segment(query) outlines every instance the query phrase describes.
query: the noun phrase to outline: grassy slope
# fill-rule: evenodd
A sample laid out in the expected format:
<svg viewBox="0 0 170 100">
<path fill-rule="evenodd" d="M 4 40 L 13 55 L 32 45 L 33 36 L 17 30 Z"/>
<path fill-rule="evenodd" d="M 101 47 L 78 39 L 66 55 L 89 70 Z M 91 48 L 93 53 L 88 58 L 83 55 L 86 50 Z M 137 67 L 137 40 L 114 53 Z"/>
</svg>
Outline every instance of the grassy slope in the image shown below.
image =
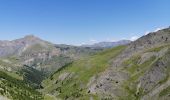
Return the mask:
<svg viewBox="0 0 170 100">
<path fill-rule="evenodd" d="M 10 76 L 19 80 L 23 80 L 23 78 L 19 73 L 17 69 L 16 71 L 17 66 L 19 69 L 19 66 L 13 65 L 18 63 L 15 59 L 14 57 L 9 57 L 2 59 L 1 57 L 0 62 L 0 71 L 4 72 Z M 10 62 L 5 62 L 4 60 L 8 61 Z M 10 69 L 12 71 L 7 71 Z"/>
<path fill-rule="evenodd" d="M 87 83 L 88 83 L 90 78 L 104 71 L 109 65 L 109 61 L 115 57 L 123 50 L 124 50 L 125 46 L 119 46 L 114 48 L 106 50 L 90 57 L 89 58 L 85 58 L 74 62 L 73 63 L 68 65 L 63 69 L 59 71 L 50 78 L 46 80 L 43 83 L 44 88 L 45 86 L 44 92 L 46 92 L 58 95 L 61 98 L 66 98 L 70 97 L 77 98 L 86 99 L 89 97 L 90 97 L 87 93 L 86 89 Z M 59 76 L 64 73 L 72 73 L 72 77 L 69 78 L 64 80 L 65 81 L 57 81 Z M 94 95 L 93 97 L 95 97 Z"/>
<path fill-rule="evenodd" d="M 138 63 L 140 60 L 143 53 L 150 52 L 158 52 L 162 50 L 164 48 L 170 47 L 169 45 L 162 45 L 164 46 L 160 46 L 158 47 L 152 48 L 143 52 L 139 54 L 135 55 L 124 62 L 124 68 L 123 70 L 128 72 L 130 76 L 130 77 L 123 85 L 123 86 L 125 89 L 129 94 L 127 97 L 120 97 L 120 99 L 125 99 L 130 100 L 135 99 L 135 100 L 140 98 L 144 95 L 145 95 L 147 94 L 143 92 L 142 88 L 137 89 L 137 85 L 139 81 L 140 77 L 142 77 L 144 74 L 145 73 L 159 60 L 161 59 L 158 57 L 153 56 L 149 59 L 143 63 L 141 64 Z M 161 80 L 159 83 L 159 85 L 161 85 L 165 83 L 169 78 L 169 73 L 167 70 L 167 76 L 166 78 Z M 168 88 L 163 90 L 160 94 L 160 96 L 162 96 L 168 93 L 169 92 Z M 137 90 L 139 91 L 137 95 Z"/>
<path fill-rule="evenodd" d="M 130 66 L 128 68 L 124 69 L 125 71 L 129 72 L 130 76 L 130 78 L 122 85 L 124 85 L 123 87 L 125 88 L 125 92 L 126 90 L 129 94 L 128 97 L 122 97 L 120 98 L 124 99 L 126 98 L 127 100 L 134 99 L 138 99 L 142 94 L 143 96 L 142 91 L 143 90 L 138 91 L 141 93 L 137 95 L 135 95 L 137 90 L 138 79 L 142 76 L 143 76 L 146 71 L 150 68 L 152 64 L 156 59 L 156 57 L 154 56 L 152 57 L 147 61 L 142 64 L 138 64 L 138 62 L 140 59 L 140 55 L 136 55 L 124 62 L 126 66 Z"/>
</svg>

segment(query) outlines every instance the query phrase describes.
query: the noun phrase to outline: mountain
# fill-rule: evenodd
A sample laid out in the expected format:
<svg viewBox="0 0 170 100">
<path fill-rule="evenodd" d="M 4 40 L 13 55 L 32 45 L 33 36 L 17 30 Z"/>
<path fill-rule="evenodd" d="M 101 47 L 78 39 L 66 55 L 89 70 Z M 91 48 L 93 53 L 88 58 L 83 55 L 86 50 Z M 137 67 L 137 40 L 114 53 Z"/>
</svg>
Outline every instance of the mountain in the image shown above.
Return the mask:
<svg viewBox="0 0 170 100">
<path fill-rule="evenodd" d="M 3 95 L 1 98 L 6 98 L 17 100 L 23 100 L 20 98 L 25 98 L 29 100 L 38 100 L 43 98 L 43 95 L 39 92 L 34 89 L 38 89 L 42 88 L 41 83 L 45 78 L 49 77 L 49 75 L 76 60 L 89 55 L 92 55 L 98 52 L 98 51 L 102 51 L 104 49 L 96 49 L 84 47 L 79 47 L 68 45 L 64 45 L 54 44 L 50 43 L 32 35 L 28 35 L 23 38 L 10 41 L 0 41 L 0 94 Z"/>
<path fill-rule="evenodd" d="M 66 45 L 58 45 L 50 43 L 32 35 L 28 35 L 23 38 L 14 40 L 12 41 L 0 41 L 0 69 L 3 70 L 10 72 L 19 73 L 17 74 L 23 75 L 24 80 L 30 83 L 32 83 L 36 85 L 40 85 L 41 81 L 46 77 L 52 73 L 56 71 L 67 64 L 72 62 L 73 61 L 82 57 L 90 55 L 102 50 L 103 49 L 95 49 L 82 47 L 78 47 Z"/>
<path fill-rule="evenodd" d="M 50 48 L 51 52 L 52 52 L 51 56 L 56 55 L 58 55 L 59 52 L 60 51 L 55 48 L 52 48 L 53 45 L 50 43 L 42 40 L 32 35 L 28 35 L 30 36 L 26 36 L 23 38 L 11 41 L 0 41 L 0 57 L 9 56 L 15 55 L 20 56 L 25 53 L 27 53 L 27 49 L 33 49 L 33 50 L 35 49 L 40 51 L 40 48 L 41 49 L 42 48 L 47 50 L 42 50 L 41 50 L 42 52 L 43 51 L 45 52 L 43 53 L 47 53 L 44 51 L 47 51 L 49 51 L 46 49 Z M 28 51 L 28 53 L 32 52 L 34 51 Z M 38 48 L 35 48 L 36 47 Z"/>
<path fill-rule="evenodd" d="M 121 45 L 126 45 L 130 43 L 132 41 L 128 40 L 119 40 L 121 41 L 113 42 L 101 42 L 90 45 L 81 45 L 84 47 L 99 48 L 111 48 Z"/>
<path fill-rule="evenodd" d="M 53 95 L 57 99 L 65 99 L 70 100 L 74 99 L 87 100 L 143 100 L 169 100 L 170 88 L 170 80 L 169 76 L 170 66 L 170 28 L 166 28 L 149 34 L 144 36 L 133 42 L 127 45 L 115 47 L 110 49 L 107 49 L 89 57 L 80 59 L 69 64 L 57 71 L 53 74 L 47 79 L 42 82 L 43 89 L 41 90 L 43 93 Z"/>
<path fill-rule="evenodd" d="M 156 32 L 153 32 L 141 37 L 137 40 L 132 42 L 114 47 L 113 48 L 109 47 L 112 43 L 106 46 L 107 43 L 101 43 L 101 46 L 92 47 L 84 46 L 74 46 L 62 44 L 54 44 L 40 39 L 34 36 L 27 36 L 23 38 L 11 41 L 1 41 L 0 48 L 0 98 L 6 98 L 14 100 L 22 100 L 23 98 L 26 100 L 61 100 L 123 100 L 169 100 L 170 90 L 170 78 L 169 74 L 170 70 L 170 26 L 169 28 L 163 29 Z"/>
<path fill-rule="evenodd" d="M 170 42 L 170 28 L 167 28 L 156 32 L 154 32 L 142 37 L 136 41 L 129 44 L 125 50 L 118 56 L 112 62 L 111 67 L 101 74 L 99 78 L 95 80 L 89 88 L 92 94 L 94 93 L 101 94 L 105 94 L 108 98 L 127 99 L 125 98 L 132 99 L 141 99 L 148 100 L 152 99 L 154 100 L 159 98 L 160 100 L 169 99 L 168 95 L 169 93 L 168 89 L 169 83 L 169 71 L 168 73 L 170 62 L 169 50 L 170 46 L 169 44 Z M 102 84 L 102 87 L 96 88 L 94 87 L 99 84 Z M 114 84 L 109 84 L 112 83 Z"/>
</svg>

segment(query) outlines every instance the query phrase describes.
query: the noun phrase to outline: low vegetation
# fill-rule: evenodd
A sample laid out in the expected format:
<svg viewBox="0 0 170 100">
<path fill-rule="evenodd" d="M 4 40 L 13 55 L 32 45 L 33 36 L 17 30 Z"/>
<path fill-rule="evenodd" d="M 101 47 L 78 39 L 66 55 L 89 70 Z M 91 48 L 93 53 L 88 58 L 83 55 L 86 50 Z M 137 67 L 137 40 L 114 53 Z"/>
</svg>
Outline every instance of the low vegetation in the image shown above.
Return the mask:
<svg viewBox="0 0 170 100">
<path fill-rule="evenodd" d="M 95 95 L 89 95 L 87 92 L 86 88 L 88 81 L 89 83 L 90 78 L 104 71 L 105 71 L 105 69 L 109 67 L 110 64 L 109 61 L 118 55 L 121 51 L 125 49 L 125 46 L 118 46 L 118 47 L 106 50 L 102 52 L 96 54 L 90 57 L 81 59 L 70 64 L 66 66 L 60 70 L 55 74 L 48 79 L 43 82 L 44 90 L 44 92 L 48 92 L 54 95 L 57 95 L 58 97 L 67 99 L 68 98 L 74 98 L 89 99 L 90 97 L 97 98 Z M 66 74 L 70 74 L 63 80 L 60 80 L 59 77 Z"/>
<path fill-rule="evenodd" d="M 41 100 L 43 98 L 41 94 L 42 93 L 40 93 L 36 91 L 27 84 L 26 84 L 21 80 L 16 79 L 10 76 L 4 72 L 0 71 L 0 95 L 6 96 L 7 97 L 13 100 L 23 100 L 24 97 L 24 100 Z"/>
</svg>

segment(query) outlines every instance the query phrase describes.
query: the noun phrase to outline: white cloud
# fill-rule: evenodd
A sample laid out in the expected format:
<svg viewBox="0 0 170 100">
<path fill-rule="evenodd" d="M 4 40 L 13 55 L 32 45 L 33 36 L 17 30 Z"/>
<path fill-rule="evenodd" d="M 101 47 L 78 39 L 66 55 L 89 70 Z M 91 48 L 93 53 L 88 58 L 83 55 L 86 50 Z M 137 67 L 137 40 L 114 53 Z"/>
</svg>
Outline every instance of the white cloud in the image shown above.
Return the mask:
<svg viewBox="0 0 170 100">
<path fill-rule="evenodd" d="M 129 39 L 132 41 L 135 41 L 136 40 L 140 37 L 137 36 L 133 36 Z"/>
<path fill-rule="evenodd" d="M 91 44 L 92 44 L 99 42 L 95 39 L 90 39 L 89 42 Z"/>
</svg>

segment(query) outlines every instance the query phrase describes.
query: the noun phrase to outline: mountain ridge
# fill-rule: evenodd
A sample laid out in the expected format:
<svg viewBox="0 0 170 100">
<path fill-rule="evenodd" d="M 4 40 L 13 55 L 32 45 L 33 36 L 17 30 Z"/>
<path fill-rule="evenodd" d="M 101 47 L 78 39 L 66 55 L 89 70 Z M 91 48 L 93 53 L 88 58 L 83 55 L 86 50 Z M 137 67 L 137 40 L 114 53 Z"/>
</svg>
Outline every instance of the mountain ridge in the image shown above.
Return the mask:
<svg viewBox="0 0 170 100">
<path fill-rule="evenodd" d="M 111 42 L 107 42 L 107 41 L 95 43 L 91 45 L 83 45 L 81 46 L 86 47 L 99 48 L 110 48 L 121 45 L 126 45 L 130 43 L 132 41 L 128 40 L 118 40 L 120 41 Z"/>
<path fill-rule="evenodd" d="M 170 91 L 168 91 L 170 84 L 165 82 L 169 82 L 169 72 L 170 58 L 169 54 L 170 46 L 170 28 L 165 28 L 167 29 L 160 30 L 156 32 L 151 33 L 142 37 L 137 40 L 130 43 L 126 45 L 122 52 L 112 59 L 108 59 L 109 68 L 108 66 L 102 72 L 98 71 L 98 74 L 91 74 L 90 71 L 82 71 L 87 69 L 98 67 L 100 70 L 101 59 L 105 59 L 110 55 L 107 55 L 108 51 L 105 53 L 104 52 L 98 55 L 97 54 L 89 58 L 85 59 L 75 62 L 59 72 L 54 74 L 52 77 L 44 81 L 43 84 L 45 93 L 49 93 L 59 98 L 64 99 L 75 99 L 73 98 L 82 99 L 87 99 L 87 100 L 91 98 L 99 100 L 101 99 L 132 100 L 139 100 L 137 99 L 144 100 L 157 99 L 164 100 L 163 98 L 169 99 L 168 95 Z M 106 53 L 106 57 L 101 55 Z M 159 91 L 156 91 L 158 87 L 160 87 Z M 88 76 L 80 77 L 85 74 Z M 97 57 L 94 62 L 93 58 Z M 86 80 L 86 83 L 81 81 Z M 164 84 L 168 85 L 165 88 Z M 113 54 L 116 51 L 112 51 Z M 56 87 L 56 90 L 52 89 Z M 96 61 L 98 64 L 96 65 Z M 104 64 L 102 68 L 105 66 Z M 67 87 L 67 92 L 66 90 Z"/>
<path fill-rule="evenodd" d="M 170 27 L 154 32 L 152 32 L 136 40 L 126 44 L 118 46 L 112 48 L 102 47 L 103 48 L 95 47 L 81 47 L 66 45 L 52 44 L 48 42 L 42 40 L 33 36 L 28 36 L 24 38 L 16 40 L 14 43 L 18 43 L 14 52 L 15 52 L 19 49 L 23 50 L 20 54 L 9 55 L 6 57 L 0 57 L 0 70 L 2 70 L 2 78 L 0 78 L 0 86 L 7 87 L 11 95 L 5 92 L 3 95 L 14 99 L 15 97 L 10 90 L 18 92 L 17 96 L 21 96 L 22 93 L 12 88 L 4 83 L 4 77 L 10 78 L 15 81 L 11 81 L 5 78 L 5 82 L 13 84 L 16 84 L 16 79 L 21 81 L 25 87 L 27 92 L 34 96 L 33 100 L 38 97 L 40 99 L 45 98 L 45 100 L 49 98 L 65 100 L 72 100 L 76 99 L 81 100 L 90 100 L 88 99 L 97 100 L 105 99 L 116 100 L 151 100 L 149 99 L 158 100 L 156 99 L 162 100 L 169 99 L 170 91 L 169 92 L 170 84 L 169 85 L 170 78 L 169 74 L 170 68 Z M 27 85 L 33 88 L 32 93 L 28 90 Z M 22 47 L 25 47 L 25 43 L 31 46 L 26 47 L 24 51 Z M 36 90 L 33 93 L 34 89 L 38 89 L 38 93 Z M 12 45 L 7 43 L 8 47 Z M 52 52 L 57 50 L 59 52 Z M 35 43 L 29 43 L 33 41 Z M 29 61 L 26 64 L 25 61 Z M 17 88 L 20 85 L 16 85 Z M 2 90 L 0 90 L 2 96 Z"/>
</svg>

